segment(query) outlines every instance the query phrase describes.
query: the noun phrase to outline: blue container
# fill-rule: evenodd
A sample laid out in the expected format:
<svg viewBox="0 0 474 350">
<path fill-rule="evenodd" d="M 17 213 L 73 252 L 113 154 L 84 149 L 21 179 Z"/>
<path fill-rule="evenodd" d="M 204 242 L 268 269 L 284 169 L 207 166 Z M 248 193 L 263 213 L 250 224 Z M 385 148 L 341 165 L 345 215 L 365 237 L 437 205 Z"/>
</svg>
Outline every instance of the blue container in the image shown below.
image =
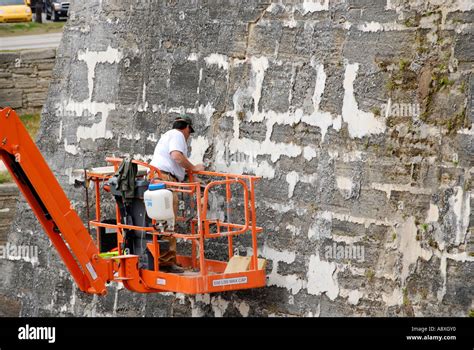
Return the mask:
<svg viewBox="0 0 474 350">
<path fill-rule="evenodd" d="M 165 184 L 161 183 L 156 183 L 158 184 L 151 184 L 148 186 L 148 190 L 152 191 L 157 190 L 164 189 L 166 188 Z"/>
</svg>

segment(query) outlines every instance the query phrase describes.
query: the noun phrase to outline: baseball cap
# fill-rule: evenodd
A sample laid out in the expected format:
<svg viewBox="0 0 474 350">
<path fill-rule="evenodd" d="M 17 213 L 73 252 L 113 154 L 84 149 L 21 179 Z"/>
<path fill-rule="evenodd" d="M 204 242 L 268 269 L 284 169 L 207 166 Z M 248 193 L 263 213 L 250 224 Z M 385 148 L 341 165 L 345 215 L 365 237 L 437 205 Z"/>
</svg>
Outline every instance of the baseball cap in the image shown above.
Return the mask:
<svg viewBox="0 0 474 350">
<path fill-rule="evenodd" d="M 191 117 L 183 115 L 185 116 L 176 117 L 175 121 L 181 121 L 185 122 L 189 125 L 191 133 L 194 133 L 194 129 L 192 124 L 192 120 Z"/>
</svg>

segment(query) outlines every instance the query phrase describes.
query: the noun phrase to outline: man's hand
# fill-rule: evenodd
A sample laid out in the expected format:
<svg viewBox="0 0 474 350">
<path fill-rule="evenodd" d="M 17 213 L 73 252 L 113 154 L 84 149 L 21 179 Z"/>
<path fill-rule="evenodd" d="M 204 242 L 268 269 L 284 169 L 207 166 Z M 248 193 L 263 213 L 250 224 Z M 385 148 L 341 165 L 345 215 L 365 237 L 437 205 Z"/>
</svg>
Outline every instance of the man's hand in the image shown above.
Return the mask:
<svg viewBox="0 0 474 350">
<path fill-rule="evenodd" d="M 181 152 L 177 151 L 172 151 L 170 154 L 172 159 L 177 162 L 180 166 L 188 170 L 195 171 L 203 171 L 205 168 L 203 164 L 201 164 L 193 165 Z"/>
<path fill-rule="evenodd" d="M 194 166 L 192 170 L 192 171 L 196 172 L 200 171 L 204 171 L 205 169 L 204 164 L 198 164 Z"/>
</svg>

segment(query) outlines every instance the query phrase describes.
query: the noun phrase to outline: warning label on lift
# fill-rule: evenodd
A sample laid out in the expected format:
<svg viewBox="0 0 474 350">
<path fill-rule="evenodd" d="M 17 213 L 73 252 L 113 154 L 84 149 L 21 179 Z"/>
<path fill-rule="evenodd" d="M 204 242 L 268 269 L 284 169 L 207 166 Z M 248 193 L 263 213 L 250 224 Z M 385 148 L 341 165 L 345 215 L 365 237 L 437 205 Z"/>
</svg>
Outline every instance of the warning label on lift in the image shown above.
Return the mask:
<svg viewBox="0 0 474 350">
<path fill-rule="evenodd" d="M 228 285 L 245 284 L 249 281 L 248 280 L 246 276 L 242 276 L 242 277 L 231 278 L 223 279 L 219 279 L 213 280 L 213 287 L 225 286 Z"/>
</svg>

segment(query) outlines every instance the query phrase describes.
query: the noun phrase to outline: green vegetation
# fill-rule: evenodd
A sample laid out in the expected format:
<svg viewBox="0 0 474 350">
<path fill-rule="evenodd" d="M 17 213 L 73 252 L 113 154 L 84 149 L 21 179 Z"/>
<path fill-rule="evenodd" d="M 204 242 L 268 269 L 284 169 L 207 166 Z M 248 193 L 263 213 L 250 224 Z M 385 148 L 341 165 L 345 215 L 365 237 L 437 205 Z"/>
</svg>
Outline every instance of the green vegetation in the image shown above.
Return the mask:
<svg viewBox="0 0 474 350">
<path fill-rule="evenodd" d="M 414 27 L 418 26 L 418 24 L 416 20 L 411 18 L 409 18 L 404 21 L 404 25 L 407 27 Z"/>
<path fill-rule="evenodd" d="M 238 119 L 241 121 L 243 121 L 245 119 L 246 115 L 244 111 L 239 111 L 237 114 Z"/>
<path fill-rule="evenodd" d="M 40 114 L 27 114 L 20 116 L 20 118 L 32 138 L 35 139 L 35 138 L 40 126 L 40 121 L 41 117 Z"/>
<path fill-rule="evenodd" d="M 373 107 L 371 110 L 371 111 L 374 115 L 376 117 L 380 117 L 381 115 L 381 109 L 378 107 Z"/>
<path fill-rule="evenodd" d="M 409 299 L 408 296 L 408 292 L 407 288 L 404 288 L 403 291 L 403 305 L 405 306 L 409 306 L 411 304 Z"/>
<path fill-rule="evenodd" d="M 397 64 L 398 68 L 391 72 L 390 78 L 386 84 L 386 89 L 391 92 L 397 89 L 404 90 L 415 90 L 417 87 L 417 74 L 410 69 L 411 61 L 402 57 Z"/>
<path fill-rule="evenodd" d="M 21 122 L 22 121 L 29 133 L 34 140 L 39 129 L 40 123 L 40 118 L 41 118 L 40 114 L 26 114 L 21 116 L 20 115 Z M 13 182 L 13 180 L 10 175 L 8 171 L 0 171 L 0 184 L 6 183 Z"/>
<path fill-rule="evenodd" d="M 49 33 L 62 32 L 65 22 L 54 22 L 44 23 L 28 22 L 23 23 L 4 23 L 0 24 L 0 37 L 23 35 L 40 34 Z"/>
<path fill-rule="evenodd" d="M 437 92 L 449 87 L 450 87 L 455 83 L 454 81 L 449 79 L 449 73 L 447 65 L 447 63 L 440 63 L 433 70 L 433 72 L 431 78 L 432 82 L 432 86 L 434 90 L 434 92 Z M 449 60 L 449 56 L 446 60 L 446 62 Z"/>
<path fill-rule="evenodd" d="M 314 203 L 310 203 L 312 204 L 309 204 L 308 209 L 309 212 L 313 214 L 317 212 L 319 210 L 318 206 Z"/>
<path fill-rule="evenodd" d="M 375 273 L 372 269 L 368 269 L 365 274 L 369 282 L 372 282 L 373 278 L 375 277 Z"/>
<path fill-rule="evenodd" d="M 428 290 L 424 288 L 423 287 L 420 291 L 420 294 L 423 300 L 426 300 L 428 296 Z"/>
<path fill-rule="evenodd" d="M 469 317 L 474 317 L 474 311 L 472 308 L 469 312 Z"/>
<path fill-rule="evenodd" d="M 447 128 L 448 134 L 452 134 L 455 131 L 464 127 L 467 127 L 466 122 L 466 109 L 463 108 L 462 110 L 453 117 L 452 118 L 447 120 L 445 124 L 446 128 Z"/>
<path fill-rule="evenodd" d="M 420 21 L 422 16 L 418 13 L 417 13 L 413 16 L 409 17 L 404 20 L 403 24 L 407 27 L 417 27 L 420 25 Z"/>
<path fill-rule="evenodd" d="M 446 87 L 452 86 L 454 83 L 454 81 L 449 79 L 447 76 L 442 76 L 444 77 L 440 77 L 437 81 L 437 86 L 439 90 L 441 90 Z"/>
<path fill-rule="evenodd" d="M 12 180 L 10 173 L 7 171 L 0 171 L 0 184 L 9 183 L 9 182 L 13 182 L 13 178 Z"/>
<path fill-rule="evenodd" d="M 446 64 L 440 62 L 433 70 L 431 74 L 431 81 L 428 94 L 425 99 L 424 103 L 425 107 L 423 112 L 421 113 L 420 118 L 422 121 L 427 122 L 432 108 L 433 96 L 440 91 L 450 91 L 451 87 L 456 84 L 459 91 L 463 93 L 466 91 L 465 82 L 458 84 L 453 80 L 449 79 L 449 72 Z M 449 119 L 435 120 L 434 125 L 443 126 L 447 129 L 447 134 L 452 134 L 463 127 L 467 127 L 466 111 L 465 107 L 461 107 L 461 110 Z"/>
<path fill-rule="evenodd" d="M 394 152 L 394 150 L 393 145 L 389 144 L 386 149 L 387 153 L 388 156 L 392 156 Z"/>
<path fill-rule="evenodd" d="M 434 239 L 430 237 L 429 241 L 428 242 L 429 246 L 435 249 L 439 248 L 438 247 L 438 244 Z"/>
<path fill-rule="evenodd" d="M 429 48 L 429 47 L 426 36 L 421 29 L 417 29 L 416 33 L 416 37 L 415 41 L 417 49 L 418 54 L 422 54 L 428 52 Z"/>
<path fill-rule="evenodd" d="M 410 61 L 405 59 L 401 59 L 399 63 L 399 65 L 400 71 L 404 71 L 408 68 L 411 63 Z"/>
</svg>

